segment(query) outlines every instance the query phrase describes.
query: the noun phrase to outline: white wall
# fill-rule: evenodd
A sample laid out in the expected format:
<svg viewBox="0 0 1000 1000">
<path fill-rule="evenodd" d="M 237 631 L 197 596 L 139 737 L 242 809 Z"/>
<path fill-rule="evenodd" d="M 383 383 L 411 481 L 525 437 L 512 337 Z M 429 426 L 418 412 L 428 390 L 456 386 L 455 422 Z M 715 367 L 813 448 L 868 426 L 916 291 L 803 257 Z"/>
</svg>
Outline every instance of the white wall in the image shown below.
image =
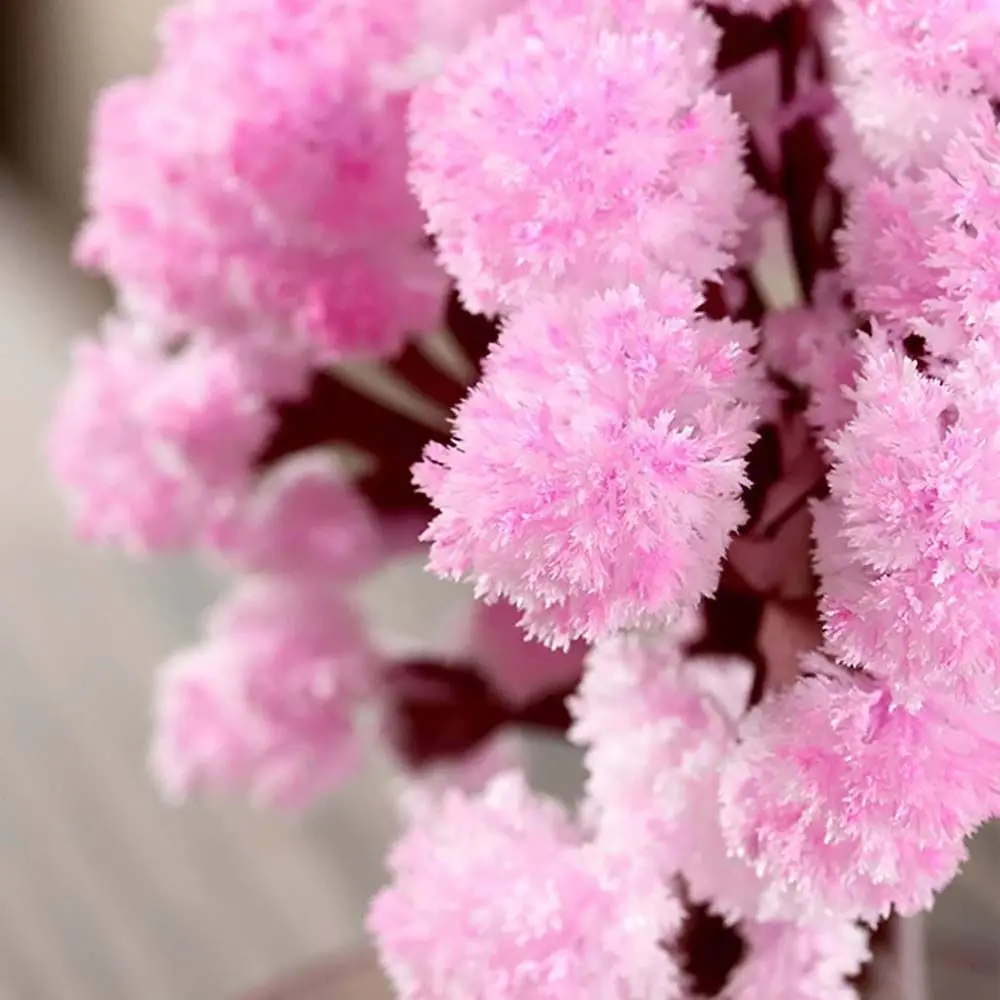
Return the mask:
<svg viewBox="0 0 1000 1000">
<path fill-rule="evenodd" d="M 24 111 L 29 124 L 23 156 L 33 180 L 65 215 L 75 215 L 86 144 L 90 108 L 97 92 L 111 80 L 145 70 L 155 53 L 154 28 L 157 14 L 166 0 L 32 0 L 23 61 L 29 72 L 24 82 Z"/>
</svg>

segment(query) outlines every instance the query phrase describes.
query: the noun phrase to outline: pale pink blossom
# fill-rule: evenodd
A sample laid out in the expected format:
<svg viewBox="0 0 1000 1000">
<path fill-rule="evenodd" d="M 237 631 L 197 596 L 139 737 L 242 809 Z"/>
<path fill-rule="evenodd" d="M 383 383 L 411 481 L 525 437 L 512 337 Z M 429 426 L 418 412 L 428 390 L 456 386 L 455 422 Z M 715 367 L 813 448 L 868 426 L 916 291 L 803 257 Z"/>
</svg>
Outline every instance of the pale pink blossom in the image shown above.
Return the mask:
<svg viewBox="0 0 1000 1000">
<path fill-rule="evenodd" d="M 87 197 L 88 217 L 76 247 L 79 262 L 107 273 L 126 301 L 165 324 L 179 328 L 202 327 L 238 335 L 248 327 L 268 329 L 274 337 L 312 337 L 330 357 L 393 353 L 406 335 L 439 322 L 446 282 L 423 243 L 421 213 L 406 184 L 407 155 L 405 127 L 409 96 L 379 84 L 377 69 L 404 57 L 411 41 L 387 13 L 359 0 L 329 0 L 308 4 L 284 0 L 217 0 L 181 5 L 165 13 L 162 28 L 164 56 L 154 75 L 117 84 L 102 96 L 95 116 Z"/>
<path fill-rule="evenodd" d="M 734 741 L 734 720 L 722 705 L 698 689 L 697 674 L 716 665 L 685 665 L 683 651 L 675 635 L 668 631 L 659 636 L 628 635 L 598 643 L 588 660 L 584 679 L 571 707 L 575 719 L 570 738 L 586 748 L 588 810 L 603 838 L 623 846 L 640 845 L 643 852 L 655 858 L 661 871 L 669 873 L 681 866 L 675 843 L 692 799 L 708 783 Z M 736 663 L 715 669 L 738 671 Z"/>
<path fill-rule="evenodd" d="M 747 715 L 741 726 L 739 748 L 723 764 L 721 786 L 723 827 L 729 846 L 744 856 L 762 878 L 785 887 L 805 914 L 821 918 L 830 913 L 872 921 L 895 907 L 903 916 L 930 906 L 934 894 L 953 878 L 966 855 L 963 839 L 989 815 L 996 796 L 998 743 L 989 717 L 944 701 L 927 701 L 917 713 L 895 704 L 890 691 L 875 684 L 819 675 L 769 698 Z"/>
<path fill-rule="evenodd" d="M 105 323 L 100 339 L 85 340 L 76 347 L 73 372 L 61 398 L 51 431 L 50 454 L 54 475 L 66 495 L 79 534 L 93 541 L 112 542 L 146 553 L 192 546 L 215 518 L 225 516 L 249 489 L 252 462 L 272 429 L 274 418 L 254 385 L 254 379 L 233 352 L 210 344 L 166 345 L 162 339 L 134 322 L 112 318 Z"/>
<path fill-rule="evenodd" d="M 941 221 L 933 230 L 928 266 L 937 269 L 942 297 L 958 311 L 969 333 L 954 352 L 960 357 L 968 335 L 981 335 L 995 340 L 1000 339 L 1000 235 L 996 221 L 1000 212 L 1000 134 L 992 110 L 984 109 L 965 130 L 957 134 L 947 148 L 941 167 L 928 173 L 924 185 L 928 215 Z"/>
<path fill-rule="evenodd" d="M 829 484 L 842 513 L 841 536 L 872 577 L 866 585 L 827 596 L 824 606 L 828 636 L 840 657 L 888 678 L 918 699 L 921 691 L 946 689 L 974 702 L 996 703 L 998 599 L 1000 524 L 1000 490 L 989 470 L 1000 465 L 1000 400 L 996 346 L 983 340 L 971 344 L 969 357 L 950 373 L 944 383 L 921 374 L 915 363 L 885 345 L 872 347 L 856 390 L 857 416 L 831 445 L 835 459 Z"/>
<path fill-rule="evenodd" d="M 999 246 L 994 219 L 1000 207 L 1000 141 L 991 110 L 981 109 L 951 138 L 943 152 L 940 165 L 915 175 L 875 178 L 852 193 L 847 226 L 839 235 L 844 270 L 861 307 L 899 336 L 918 332 L 936 357 L 960 361 L 970 340 L 977 336 L 997 340 L 1000 335 L 1000 272 L 994 262 Z"/>
<path fill-rule="evenodd" d="M 899 176 L 893 179 L 875 178 L 853 192 L 849 205 L 847 224 L 837 237 L 845 276 L 860 308 L 902 337 L 911 332 L 913 321 L 924 314 L 929 304 L 940 296 L 943 270 L 930 261 L 932 240 L 936 231 L 945 224 L 945 219 L 929 205 L 922 182 Z"/>
<path fill-rule="evenodd" d="M 698 76 L 690 67 L 684 33 L 597 31 L 589 18 L 567 17 L 531 9 L 500 20 L 492 34 L 476 39 L 436 81 L 418 90 L 414 100 L 411 178 L 437 242 L 442 263 L 456 279 L 465 302 L 474 311 L 494 312 L 528 303 L 540 294 L 571 288 L 584 293 L 613 284 L 645 283 L 668 266 L 698 280 L 709 277 L 731 262 L 743 227 L 742 208 L 751 183 L 741 167 L 742 132 L 727 99 L 705 89 L 708 66 Z"/>
<path fill-rule="evenodd" d="M 574 722 L 569 738 L 585 747 L 587 771 L 585 815 L 604 843 L 641 857 L 662 875 L 683 874 L 689 897 L 731 920 L 754 915 L 780 904 L 766 897 L 765 888 L 748 864 L 730 852 L 721 833 L 718 782 L 721 762 L 735 746 L 736 722 L 745 711 L 752 673 L 749 663 L 737 659 L 687 658 L 683 649 L 694 620 L 686 619 L 676 628 L 658 635 L 623 636 L 597 644 L 589 658 L 584 680 L 572 704 Z"/>
<path fill-rule="evenodd" d="M 456 412 L 454 444 L 449 448 L 431 445 L 415 479 L 440 510 L 428 529 L 431 569 L 444 576 L 472 578 L 479 594 L 490 599 L 505 597 L 524 611 L 528 629 L 556 644 L 669 619 L 714 589 L 727 540 L 746 516 L 739 494 L 744 482 L 744 457 L 754 436 L 756 384 L 748 351 L 751 331 L 743 325 L 694 319 L 697 293 L 680 283 L 669 283 L 651 303 L 635 287 L 577 300 L 541 300 L 509 319 L 487 364 L 485 377 Z"/>
<path fill-rule="evenodd" d="M 400 996 L 415 1000 L 438 998 L 533 1000 L 569 1000 L 584 996 L 623 1000 L 679 996 L 680 984 L 676 963 L 660 944 L 677 933 L 681 912 L 668 887 L 647 879 L 625 858 L 612 859 L 595 846 L 587 844 L 556 803 L 532 795 L 516 772 L 496 777 L 478 798 L 469 798 L 457 791 L 447 793 L 439 809 L 426 811 L 408 830 L 389 856 L 393 882 L 375 898 L 368 919 L 384 967 Z"/>
<path fill-rule="evenodd" d="M 992 6 L 976 0 L 941 0 L 930 5 L 919 0 L 895 0 L 891 3 L 869 3 L 864 0 L 835 0 L 839 18 L 833 34 L 833 48 L 840 67 L 840 95 L 869 153 L 887 166 L 932 165 L 938 161 L 949 139 L 974 116 L 985 94 L 995 93 L 1000 82 L 994 53 L 1000 36 L 1000 17 Z"/>
<path fill-rule="evenodd" d="M 358 619 L 336 590 L 275 579 L 246 581 L 212 612 L 201 644 L 178 654 L 164 666 L 159 683 L 153 768 L 163 791 L 176 799 L 197 791 L 247 794 L 258 802 L 297 807 L 334 788 L 354 769 L 359 759 L 357 711 L 375 690 L 375 659 Z"/>
<path fill-rule="evenodd" d="M 538 12 L 563 18 L 585 17 L 593 29 L 623 32 L 655 31 L 674 36 L 683 43 L 682 53 L 686 61 L 688 70 L 695 78 L 708 82 L 721 38 L 721 33 L 705 9 L 691 0 L 527 0 Z"/>
<path fill-rule="evenodd" d="M 728 1000 L 815 1000 L 858 1000 L 858 989 L 850 982 L 870 957 L 867 931 L 849 918 L 818 923 L 772 922 L 749 922 L 741 928 L 747 944 L 746 956 L 731 976 L 725 994 Z"/>
<path fill-rule="evenodd" d="M 376 568 L 382 552 L 378 530 L 373 513 L 331 454 L 319 450 L 294 454 L 265 475 L 254 491 L 227 519 L 215 526 L 210 539 L 210 546 L 234 566 L 256 573 L 271 573 L 317 580 L 356 579 Z"/>
</svg>

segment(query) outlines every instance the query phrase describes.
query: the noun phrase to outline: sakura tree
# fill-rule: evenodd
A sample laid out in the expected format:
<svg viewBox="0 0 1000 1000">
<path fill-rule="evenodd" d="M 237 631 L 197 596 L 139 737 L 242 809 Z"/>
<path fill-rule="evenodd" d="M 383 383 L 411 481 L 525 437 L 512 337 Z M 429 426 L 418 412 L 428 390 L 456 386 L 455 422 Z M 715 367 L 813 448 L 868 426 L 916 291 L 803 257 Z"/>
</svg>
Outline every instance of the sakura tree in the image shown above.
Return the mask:
<svg viewBox="0 0 1000 1000">
<path fill-rule="evenodd" d="M 155 71 L 111 87 L 97 107 L 78 263 L 108 277 L 117 303 L 98 336 L 82 342 L 52 433 L 52 462 L 81 537 L 143 555 L 198 550 L 233 574 L 232 592 L 206 616 L 203 638 L 161 667 L 151 762 L 166 795 L 224 791 L 296 808 L 336 789 L 374 739 L 385 740 L 410 786 L 402 798 L 407 827 L 368 920 L 386 973 L 406 1000 L 654 1000 L 719 995 L 731 1000 L 846 1000 L 864 989 L 874 927 L 925 910 L 963 864 L 966 837 L 1000 810 L 1000 140 L 1000 7 L 977 0 L 726 0 L 189 0 L 164 14 Z M 374 577 L 414 554 L 479 598 L 442 655 L 406 655 L 368 620 L 358 592 Z M 562 733 L 581 749 L 589 778 L 572 810 L 530 790 L 507 735 L 524 727 Z"/>
</svg>

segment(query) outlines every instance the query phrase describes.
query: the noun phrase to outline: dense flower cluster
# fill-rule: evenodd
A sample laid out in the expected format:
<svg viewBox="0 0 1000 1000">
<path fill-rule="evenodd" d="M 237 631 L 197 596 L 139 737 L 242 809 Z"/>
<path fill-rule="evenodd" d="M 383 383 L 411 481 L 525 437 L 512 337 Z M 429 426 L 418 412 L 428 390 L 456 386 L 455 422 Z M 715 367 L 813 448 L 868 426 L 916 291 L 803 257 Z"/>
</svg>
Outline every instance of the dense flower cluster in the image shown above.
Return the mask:
<svg viewBox="0 0 1000 1000">
<path fill-rule="evenodd" d="M 214 343 L 173 346 L 147 328 L 115 318 L 106 323 L 101 341 L 81 343 L 76 351 L 74 373 L 62 399 L 53 434 L 52 461 L 55 474 L 70 488 L 76 523 L 83 536 L 99 541 L 115 541 L 137 551 L 161 551 L 192 544 L 216 517 L 225 517 L 247 488 L 250 462 L 272 430 L 273 416 L 252 369 L 241 354 Z"/>
<path fill-rule="evenodd" d="M 290 580 L 248 582 L 212 613 L 204 643 L 167 663 L 162 680 L 159 735 L 153 762 L 166 791 L 179 796 L 200 785 L 249 790 L 256 798 L 293 805 L 338 782 L 355 764 L 355 706 L 374 689 L 374 656 L 351 609 L 334 594 Z"/>
<path fill-rule="evenodd" d="M 369 924 L 389 954 L 389 971 L 411 996 L 546 998 L 587 995 L 605 998 L 676 995 L 680 978 L 676 963 L 659 944 L 677 932 L 682 911 L 668 889 L 624 857 L 607 853 L 599 843 L 586 840 L 556 803 L 533 796 L 515 771 L 494 778 L 480 797 L 470 798 L 453 791 L 431 817 L 418 824 L 397 844 L 389 860 L 396 884 L 374 900 Z"/>
<path fill-rule="evenodd" d="M 728 538 L 745 517 L 738 499 L 759 396 L 750 357 L 750 329 L 737 324 L 699 319 L 697 285 L 733 262 L 751 182 L 740 165 L 743 135 L 727 98 L 710 89 L 710 56 L 695 12 L 675 3 L 670 34 L 658 17 L 596 19 L 541 4 L 501 21 L 493 33 L 470 46 L 439 79 L 421 91 L 414 105 L 413 180 L 446 263 L 471 308 L 509 311 L 480 383 L 455 415 L 455 445 L 431 450 L 416 479 L 442 512 L 428 530 L 433 568 L 456 577 L 471 577 L 487 601 L 505 597 L 524 610 L 528 630 L 557 645 L 670 619 L 714 589 Z"/>
<path fill-rule="evenodd" d="M 1000 14 L 990 5 L 974 0 L 944 0 L 932 4 L 917 0 L 869 3 L 864 0 L 835 0 L 838 19 L 833 31 L 833 53 L 842 74 L 841 97 L 873 157 L 889 166 L 927 165 L 939 155 L 943 144 L 957 129 L 967 124 L 982 100 L 1000 92 L 1000 68 L 995 53 L 1000 34 Z"/>
<path fill-rule="evenodd" d="M 748 866 L 719 849 L 722 843 L 717 794 L 721 763 L 735 747 L 736 723 L 744 710 L 749 689 L 750 663 L 736 659 L 685 659 L 680 641 L 697 631 L 697 624 L 687 619 L 670 631 L 653 637 L 630 636 L 606 641 L 595 648 L 574 706 L 574 724 L 570 736 L 586 748 L 588 812 L 603 841 L 622 850 L 637 851 L 664 873 L 683 873 L 691 897 L 736 920 L 760 909 L 762 886 Z"/>
<path fill-rule="evenodd" d="M 407 58 L 409 38 L 390 10 L 373 11 L 357 0 L 330 0 L 307 4 L 266 0 L 214 0 L 180 7 L 164 16 L 162 64 L 152 76 L 119 84 L 102 97 L 95 120 L 95 144 L 88 189 L 91 216 L 78 241 L 77 259 L 112 276 L 128 303 L 170 326 L 202 327 L 239 337 L 246 327 L 269 327 L 276 338 L 310 337 L 335 358 L 393 350 L 407 333 L 434 324 L 446 286 L 421 238 L 421 215 L 405 184 L 407 93 L 382 84 L 380 73 Z"/>
<path fill-rule="evenodd" d="M 441 260 L 456 278 L 466 304 L 478 311 L 507 310 L 554 291 L 584 293 L 610 286 L 653 279 L 669 264 L 686 277 L 700 280 L 719 272 L 735 245 L 748 184 L 740 168 L 740 126 L 726 98 L 705 88 L 712 59 L 692 13 L 693 31 L 682 21 L 654 30 L 607 29 L 579 16 L 553 16 L 541 5 L 501 20 L 495 32 L 471 44 L 434 84 L 420 91 L 414 103 L 412 180 L 439 244 Z"/>
<path fill-rule="evenodd" d="M 858 191 L 849 224 L 842 236 L 847 269 L 862 305 L 897 335 L 915 331 L 924 337 L 928 347 L 937 357 L 959 360 L 972 338 L 996 339 L 1000 293 L 1000 272 L 996 263 L 997 238 L 996 219 L 1000 204 L 1000 179 L 997 175 L 1000 141 L 992 113 L 984 111 L 972 118 L 968 127 L 951 138 L 936 164 L 917 175 L 876 177 Z"/>
<path fill-rule="evenodd" d="M 98 104 L 78 261 L 110 279 L 117 301 L 99 336 L 80 345 L 52 432 L 51 461 L 81 536 L 146 554 L 198 549 L 237 577 L 193 647 L 171 658 L 160 673 L 152 765 L 168 795 L 215 789 L 295 808 L 336 787 L 362 756 L 366 731 L 389 741 L 406 777 L 404 832 L 369 920 L 385 970 L 406 1000 L 668 1000 L 709 994 L 736 1000 L 850 1000 L 870 946 L 866 925 L 926 908 L 962 865 L 968 835 L 1000 811 L 1000 10 L 976 0 L 465 0 L 187 0 L 163 15 L 160 60 L 151 75 L 112 86 Z M 414 554 L 465 598 L 437 647 L 386 633 L 369 595 Z M 576 813 L 529 790 L 511 733 L 524 726 L 560 730 L 580 749 L 588 774 Z M 707 971 L 690 934 L 709 921 L 728 942 Z"/>
<path fill-rule="evenodd" d="M 484 378 L 455 414 L 455 445 L 430 449 L 415 478 L 442 510 L 427 532 L 433 569 L 455 577 L 471 576 L 486 599 L 505 597 L 524 610 L 530 629 L 557 644 L 670 618 L 714 589 L 729 536 L 746 516 L 737 498 L 744 481 L 744 457 L 753 438 L 755 385 L 749 355 L 750 327 L 697 318 L 698 293 L 683 281 L 664 281 L 649 298 L 634 285 L 581 299 L 545 298 L 510 316 L 486 364 Z"/>
</svg>

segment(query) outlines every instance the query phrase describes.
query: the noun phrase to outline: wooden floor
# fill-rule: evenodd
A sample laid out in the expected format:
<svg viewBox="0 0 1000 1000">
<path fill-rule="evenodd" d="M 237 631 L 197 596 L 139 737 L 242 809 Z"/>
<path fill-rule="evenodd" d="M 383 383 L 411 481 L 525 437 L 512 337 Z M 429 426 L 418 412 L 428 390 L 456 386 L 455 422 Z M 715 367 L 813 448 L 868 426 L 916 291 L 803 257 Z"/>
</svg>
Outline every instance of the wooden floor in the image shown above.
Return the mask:
<svg viewBox="0 0 1000 1000">
<path fill-rule="evenodd" d="M 89 322 L 95 306 L 64 268 L 60 243 L 44 235 L 19 198 L 0 182 L 0 453 L 4 459 L 0 496 L 0 1000 L 223 1000 L 323 954 L 350 949 L 363 940 L 360 921 L 366 899 L 381 878 L 380 860 L 393 828 L 385 767 L 377 762 L 327 809 L 299 821 L 230 808 L 191 807 L 177 812 L 161 805 L 146 779 L 145 761 L 151 669 L 164 654 L 193 635 L 198 612 L 214 586 L 191 566 L 137 566 L 75 546 L 44 472 L 41 435 L 66 364 L 67 334 Z M 952 959 L 948 968 L 938 962 L 935 997 L 964 1000 L 1000 997 L 1000 843 L 995 833 L 980 845 L 972 869 L 941 907 L 933 935 Z"/>
</svg>

